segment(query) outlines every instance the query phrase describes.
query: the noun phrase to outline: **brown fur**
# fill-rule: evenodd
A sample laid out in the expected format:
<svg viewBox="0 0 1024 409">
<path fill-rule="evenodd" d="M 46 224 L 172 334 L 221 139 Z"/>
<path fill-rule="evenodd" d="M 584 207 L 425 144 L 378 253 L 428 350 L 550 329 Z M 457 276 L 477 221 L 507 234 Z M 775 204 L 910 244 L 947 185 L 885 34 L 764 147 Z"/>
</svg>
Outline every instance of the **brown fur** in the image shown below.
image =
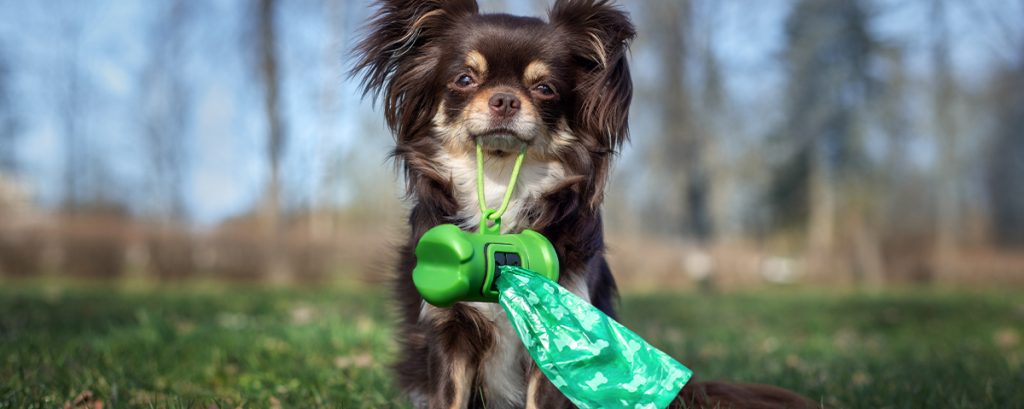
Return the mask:
<svg viewBox="0 0 1024 409">
<path fill-rule="evenodd" d="M 772 386 L 756 384 L 737 384 L 722 382 L 699 382 L 691 381 L 681 392 L 678 398 L 668 408 L 673 409 L 698 408 L 734 409 L 805 409 L 818 408 L 819 405 L 804 397 L 787 390 Z"/>
<path fill-rule="evenodd" d="M 436 160 L 441 152 L 466 154 L 479 135 L 461 135 L 471 116 L 484 117 L 495 130 L 529 125 L 532 135 L 521 135 L 511 130 L 511 135 L 529 143 L 531 160 L 555 162 L 564 170 L 564 178 L 537 197 L 531 197 L 514 226 L 537 230 L 551 240 L 559 257 L 562 284 L 583 284 L 591 303 L 614 318 L 616 286 L 606 261 L 600 208 L 613 154 L 628 138 L 628 110 L 633 95 L 626 49 L 636 33 L 626 14 L 605 0 L 557 0 L 546 22 L 538 19 L 501 15 L 480 15 L 475 0 L 380 0 L 378 10 L 357 50 L 359 59 L 352 73 L 361 74 L 365 93 L 383 98 L 384 117 L 397 139 L 393 155 L 404 170 L 408 197 L 413 202 L 408 221 L 410 229 L 401 249 L 394 288 L 402 319 L 400 330 L 401 355 L 396 366 L 399 384 L 422 408 L 458 408 L 497 407 L 566 408 L 572 405 L 537 369 L 521 347 L 509 370 L 522 374 L 521 396 L 529 402 L 508 401 L 509 396 L 487 396 L 483 388 L 495 375 L 484 368 L 506 337 L 493 317 L 473 305 L 459 303 L 449 309 L 426 309 L 410 277 L 415 264 L 414 246 L 428 229 L 443 223 L 463 224 L 459 211 L 466 206 L 464 197 L 461 202 L 450 170 Z M 681 395 L 679 402 L 698 404 L 729 401 L 719 399 L 735 390 L 691 387 Z M 523 105 L 514 115 L 490 116 L 488 103 L 495 94 L 513 95 Z M 745 389 L 750 396 L 772 400 L 767 390 Z M 442 142 L 439 131 L 455 135 L 456 140 Z M 508 155 L 498 146 L 495 155 Z M 553 95 L 546 93 L 542 86 L 555 90 Z M 465 74 L 473 81 L 459 82 Z M 559 141 L 555 135 L 572 136 Z"/>
</svg>

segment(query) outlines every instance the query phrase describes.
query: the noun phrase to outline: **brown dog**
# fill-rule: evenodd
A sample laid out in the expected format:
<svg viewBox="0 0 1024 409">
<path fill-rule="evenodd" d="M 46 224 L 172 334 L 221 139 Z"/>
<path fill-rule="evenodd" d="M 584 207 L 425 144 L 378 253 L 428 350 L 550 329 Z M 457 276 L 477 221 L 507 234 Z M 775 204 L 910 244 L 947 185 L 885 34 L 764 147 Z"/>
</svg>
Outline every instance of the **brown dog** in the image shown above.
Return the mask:
<svg viewBox="0 0 1024 409">
<path fill-rule="evenodd" d="M 354 72 L 362 73 L 365 92 L 382 97 L 386 119 L 397 140 L 394 155 L 403 167 L 412 208 L 409 218 L 410 231 L 402 255 L 394 288 L 401 303 L 401 358 L 397 366 L 398 382 L 417 408 L 565 408 L 573 406 L 532 363 L 498 304 L 462 303 L 443 310 L 424 303 L 412 284 L 411 273 L 415 264 L 414 246 L 429 228 L 451 222 L 469 230 L 480 224 L 473 151 L 478 142 L 486 149 L 486 199 L 490 208 L 496 208 L 507 186 L 515 154 L 524 143 L 529 147 L 521 175 L 502 226 L 506 233 L 529 228 L 544 234 L 553 244 L 560 260 L 561 284 L 614 318 L 616 286 L 605 259 L 600 207 L 613 154 L 628 137 L 628 112 L 633 92 L 626 53 L 636 30 L 625 13 L 605 0 L 556 0 L 547 20 L 498 14 L 480 15 L 475 0 L 380 0 L 378 11 L 358 49 L 359 60 Z M 698 384 L 685 389 L 676 404 L 702 406 L 731 402 L 746 407 L 774 403 L 797 408 L 802 398 L 773 388 Z"/>
</svg>

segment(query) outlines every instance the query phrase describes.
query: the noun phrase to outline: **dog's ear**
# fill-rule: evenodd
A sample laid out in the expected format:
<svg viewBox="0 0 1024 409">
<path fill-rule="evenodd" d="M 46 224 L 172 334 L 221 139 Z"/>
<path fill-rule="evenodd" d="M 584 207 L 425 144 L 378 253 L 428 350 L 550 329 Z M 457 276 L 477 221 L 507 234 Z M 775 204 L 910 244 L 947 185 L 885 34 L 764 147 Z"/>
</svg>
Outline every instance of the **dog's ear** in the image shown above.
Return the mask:
<svg viewBox="0 0 1024 409">
<path fill-rule="evenodd" d="M 362 75 L 362 85 L 364 96 L 372 94 L 375 100 L 383 92 L 385 96 L 385 116 L 390 127 L 394 130 L 401 131 L 403 107 L 408 106 L 412 86 L 421 86 L 429 80 L 437 63 L 436 56 L 426 55 L 426 48 L 437 40 L 461 18 L 478 12 L 477 0 L 379 0 L 377 12 L 365 27 L 366 33 L 355 49 L 357 60 L 349 75 Z"/>
<path fill-rule="evenodd" d="M 581 99 L 576 126 L 582 130 L 596 136 L 605 147 L 614 151 L 628 139 L 628 116 L 632 93 L 632 84 L 627 58 L 629 44 L 637 33 L 626 13 L 606 0 L 557 0 L 550 13 L 549 20 L 558 30 L 566 34 L 569 40 L 568 45 L 579 67 L 577 83 L 577 93 Z"/>
</svg>

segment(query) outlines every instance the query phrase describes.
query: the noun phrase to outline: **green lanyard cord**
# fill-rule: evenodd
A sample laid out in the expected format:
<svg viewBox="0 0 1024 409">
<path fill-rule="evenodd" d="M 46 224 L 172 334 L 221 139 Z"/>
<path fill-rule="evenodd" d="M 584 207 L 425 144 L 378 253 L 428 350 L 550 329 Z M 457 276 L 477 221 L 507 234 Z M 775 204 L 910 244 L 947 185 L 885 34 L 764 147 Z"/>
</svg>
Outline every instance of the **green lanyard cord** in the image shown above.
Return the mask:
<svg viewBox="0 0 1024 409">
<path fill-rule="evenodd" d="M 520 172 L 525 157 L 527 146 L 524 144 L 517 156 L 508 187 L 500 207 L 496 210 L 488 209 L 486 201 L 484 182 L 484 158 L 483 149 L 479 141 L 476 145 L 477 177 L 477 189 L 479 205 L 481 210 L 481 231 L 488 230 L 488 221 L 495 221 L 496 225 L 500 223 L 500 219 L 507 210 L 511 200 Z"/>
</svg>

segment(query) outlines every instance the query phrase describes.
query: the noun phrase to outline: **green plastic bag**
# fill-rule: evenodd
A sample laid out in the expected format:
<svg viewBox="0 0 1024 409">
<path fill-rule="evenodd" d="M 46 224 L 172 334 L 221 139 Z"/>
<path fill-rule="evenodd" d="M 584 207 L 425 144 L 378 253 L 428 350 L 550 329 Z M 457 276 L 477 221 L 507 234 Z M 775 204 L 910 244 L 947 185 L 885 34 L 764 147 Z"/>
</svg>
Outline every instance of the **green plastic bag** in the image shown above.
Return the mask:
<svg viewBox="0 0 1024 409">
<path fill-rule="evenodd" d="M 692 375 L 692 371 L 646 342 L 639 336 L 621 325 L 584 300 L 547 278 L 518 267 L 504 266 L 498 279 L 499 299 L 519 337 L 541 370 L 562 393 L 581 409 L 614 408 L 664 408 L 672 402 Z"/>
</svg>

